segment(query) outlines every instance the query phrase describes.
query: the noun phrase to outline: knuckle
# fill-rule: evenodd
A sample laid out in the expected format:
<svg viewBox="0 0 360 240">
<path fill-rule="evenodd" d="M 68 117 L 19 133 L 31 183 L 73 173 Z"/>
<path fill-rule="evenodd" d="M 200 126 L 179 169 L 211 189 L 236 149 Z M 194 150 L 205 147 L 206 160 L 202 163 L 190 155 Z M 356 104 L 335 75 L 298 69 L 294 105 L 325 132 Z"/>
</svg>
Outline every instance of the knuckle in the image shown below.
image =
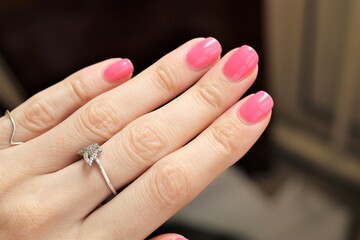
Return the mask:
<svg viewBox="0 0 360 240">
<path fill-rule="evenodd" d="M 40 97 L 41 96 L 36 96 L 32 99 L 32 103 L 23 111 L 24 117 L 19 119 L 19 124 L 28 130 L 32 132 L 40 132 L 49 128 L 56 124 L 56 115 L 51 106 L 49 99 Z"/>
<path fill-rule="evenodd" d="M 154 200 L 157 204 L 154 205 L 161 207 L 159 208 L 164 208 L 175 205 L 179 203 L 188 196 L 191 188 L 191 183 L 189 175 L 185 170 L 185 169 L 177 164 L 171 163 L 165 163 L 157 165 L 154 169 L 154 177 L 152 189 L 150 188 L 154 194 Z"/>
<path fill-rule="evenodd" d="M 160 157 L 166 146 L 166 140 L 157 124 L 153 122 L 144 121 L 135 125 L 129 129 L 128 134 L 128 140 L 125 149 L 128 155 L 132 158 L 136 165 L 140 165 L 142 169 L 146 165 L 152 164 L 155 161 Z"/>
<path fill-rule="evenodd" d="M 209 138 L 210 142 L 213 146 L 212 149 L 213 149 L 219 154 L 222 156 L 229 156 L 233 151 L 235 147 L 237 140 L 237 132 L 233 124 L 227 123 L 229 124 L 221 125 L 217 125 L 209 129 L 210 131 Z"/>
<path fill-rule="evenodd" d="M 207 81 L 199 83 L 199 87 L 195 90 L 195 98 L 199 100 L 200 100 L 201 103 L 205 103 L 206 105 L 216 109 L 222 106 L 223 102 L 223 98 L 225 90 L 225 87 L 223 83 L 219 81 Z"/>
<path fill-rule="evenodd" d="M 80 122 L 81 126 L 85 128 L 86 131 L 102 139 L 107 139 L 114 135 L 118 131 L 123 127 L 122 124 L 123 123 L 121 115 L 114 105 L 109 101 L 102 100 L 100 101 L 96 101 L 89 104 L 85 109 L 80 116 Z"/>
<path fill-rule="evenodd" d="M 167 93 L 172 93 L 176 91 L 176 85 L 175 81 L 177 76 L 176 75 L 174 67 L 169 65 L 160 65 L 155 68 L 153 72 L 154 76 L 153 75 L 154 84 L 161 90 L 166 92 Z"/>
<path fill-rule="evenodd" d="M 89 85 L 87 84 L 89 81 L 88 77 L 83 74 L 77 73 L 74 74 L 74 75 L 70 77 L 69 85 L 70 89 L 70 96 L 74 97 L 76 100 L 80 100 L 80 102 L 86 102 L 91 98 L 90 93 Z"/>
</svg>

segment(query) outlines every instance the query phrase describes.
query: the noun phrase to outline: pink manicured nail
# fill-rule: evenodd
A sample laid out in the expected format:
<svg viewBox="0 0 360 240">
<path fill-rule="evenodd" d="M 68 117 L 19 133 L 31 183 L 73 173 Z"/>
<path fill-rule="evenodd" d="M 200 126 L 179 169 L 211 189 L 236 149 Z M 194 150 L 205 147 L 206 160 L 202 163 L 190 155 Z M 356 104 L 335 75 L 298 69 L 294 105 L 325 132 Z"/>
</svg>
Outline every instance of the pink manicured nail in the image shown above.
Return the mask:
<svg viewBox="0 0 360 240">
<path fill-rule="evenodd" d="M 173 240 L 189 240 L 187 238 L 183 237 L 177 237 L 177 238 Z"/>
<path fill-rule="evenodd" d="M 114 63 L 105 69 L 104 74 L 105 80 L 109 81 L 107 82 L 113 83 L 123 79 L 124 78 L 128 76 L 133 72 L 134 68 L 130 60 L 128 59 L 123 59 Z"/>
<path fill-rule="evenodd" d="M 247 122 L 252 124 L 257 122 L 264 117 L 270 112 L 273 107 L 274 104 L 272 99 L 270 95 L 264 91 L 259 91 L 254 95 L 252 96 L 240 107 L 239 112 L 240 117 L 246 121 Z"/>
<path fill-rule="evenodd" d="M 236 82 L 241 80 L 245 77 L 252 72 L 252 71 L 256 66 L 258 62 L 258 56 L 255 50 L 249 46 L 244 45 L 237 49 L 224 65 L 223 69 L 223 73 L 232 81 Z"/>
<path fill-rule="evenodd" d="M 203 68 L 208 66 L 212 63 L 216 61 L 220 55 L 222 50 L 220 43 L 214 38 L 210 37 L 208 37 L 193 47 L 188 53 L 186 57 L 186 60 L 188 64 L 192 67 L 197 70 L 203 69 Z"/>
</svg>

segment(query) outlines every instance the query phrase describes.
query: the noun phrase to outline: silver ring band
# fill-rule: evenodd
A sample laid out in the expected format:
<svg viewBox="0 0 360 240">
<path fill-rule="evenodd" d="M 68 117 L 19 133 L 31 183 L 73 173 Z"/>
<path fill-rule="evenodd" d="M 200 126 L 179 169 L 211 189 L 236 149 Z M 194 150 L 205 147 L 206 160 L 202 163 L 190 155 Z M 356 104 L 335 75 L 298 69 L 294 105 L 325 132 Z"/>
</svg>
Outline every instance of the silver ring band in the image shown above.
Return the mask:
<svg viewBox="0 0 360 240">
<path fill-rule="evenodd" d="M 19 145 L 25 142 L 18 141 L 14 141 L 14 138 L 16 130 L 16 123 L 9 110 L 6 110 L 6 113 L 9 117 L 11 121 L 13 128 L 12 133 L 10 139 L 10 145 Z"/>
<path fill-rule="evenodd" d="M 99 168 L 108 186 L 114 195 L 115 197 L 117 194 L 117 192 L 113 186 L 101 163 L 99 159 L 97 158 L 96 157 L 95 161 Z"/>
<path fill-rule="evenodd" d="M 101 163 L 99 157 L 98 159 L 98 154 L 102 152 L 102 147 L 95 143 L 96 144 L 92 144 L 82 149 L 78 152 L 78 155 L 82 157 L 89 166 L 93 166 L 91 165 L 95 162 L 99 168 L 102 175 L 108 186 L 114 195 L 115 197 L 117 194 L 117 192 L 113 186 L 104 168 Z"/>
</svg>

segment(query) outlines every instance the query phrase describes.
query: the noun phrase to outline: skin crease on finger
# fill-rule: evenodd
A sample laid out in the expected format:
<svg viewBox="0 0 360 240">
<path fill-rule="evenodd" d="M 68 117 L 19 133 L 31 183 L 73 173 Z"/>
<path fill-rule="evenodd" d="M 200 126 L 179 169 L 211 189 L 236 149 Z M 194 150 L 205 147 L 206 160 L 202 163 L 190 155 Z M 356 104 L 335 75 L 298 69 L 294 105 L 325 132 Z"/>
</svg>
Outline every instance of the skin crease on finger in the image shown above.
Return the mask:
<svg viewBox="0 0 360 240">
<path fill-rule="evenodd" d="M 163 58 L 163 59 L 131 80 L 108 92 L 109 86 L 91 94 L 94 99 L 65 120 L 58 118 L 59 124 L 52 129 L 19 146 L 13 147 L 0 151 L 0 239 L 143 239 L 197 195 L 219 174 L 232 164 L 250 148 L 265 129 L 270 119 L 273 102 L 267 92 L 261 91 L 236 102 L 241 95 L 252 83 L 256 75 L 258 56 L 253 49 L 245 45 L 230 52 L 224 59 L 219 61 L 221 46 L 215 38 L 205 38 L 192 40 Z M 100 99 L 107 99 L 112 94 L 118 96 L 127 93 L 136 110 L 146 103 L 147 106 L 127 120 L 127 125 L 180 94 L 171 104 L 177 108 L 164 107 L 162 118 L 168 113 L 176 114 L 176 109 L 182 109 L 181 101 L 191 105 L 193 109 L 198 109 L 198 113 L 192 121 L 197 122 L 205 121 L 209 124 L 198 125 L 197 130 L 189 121 L 187 129 L 180 127 L 186 125 L 184 120 L 180 121 L 177 127 L 184 132 L 191 132 L 182 141 L 187 144 L 180 143 L 153 162 L 138 173 L 133 173 L 136 179 L 124 179 L 126 175 L 113 173 L 114 168 L 106 162 L 107 158 L 106 143 L 109 145 L 115 134 L 121 134 L 120 128 L 107 139 L 103 139 L 105 152 L 99 155 L 112 182 L 119 186 L 132 181 L 120 194 L 99 208 L 100 201 L 95 197 L 109 194 L 109 190 L 97 166 L 89 167 L 82 161 L 73 163 L 76 153 L 80 148 L 77 144 L 76 135 L 85 137 L 75 132 L 74 128 L 60 128 L 64 121 L 68 125 L 75 123 L 82 110 Z M 123 83 L 133 70 L 131 63 L 128 59 L 118 59 L 104 64 L 95 65 L 91 70 L 100 74 L 94 81 L 103 80 L 102 84 Z M 171 92 L 156 92 L 146 76 L 156 76 L 162 78 L 172 78 L 172 82 L 162 79 L 165 89 L 173 88 Z M 57 136 L 70 136 L 61 152 L 51 144 L 55 131 Z M 182 240 L 187 239 L 178 234 L 168 234 L 155 237 L 154 240 Z M 142 89 L 141 98 L 149 97 L 142 101 L 138 95 L 130 96 L 129 92 L 121 89 Z M 156 64 L 178 65 L 176 69 L 161 66 L 161 71 L 156 75 L 147 73 L 160 68 Z M 73 169 L 79 170 L 76 174 L 84 179 L 75 180 L 67 175 Z M 73 201 L 76 197 L 89 190 L 92 195 Z M 203 98 L 191 103 L 192 92 Z M 52 158 L 47 158 L 46 152 L 54 152 L 58 153 Z M 166 124 L 159 124 L 158 134 L 164 130 Z M 47 166 L 54 167 L 49 170 L 36 173 L 37 167 L 43 171 Z M 218 89 L 239 92 L 225 94 Z M 181 179 L 188 183 L 192 183 L 183 188 Z M 177 197 L 179 190 L 185 189 L 181 197 Z M 87 209 L 90 201 L 94 201 L 92 209 Z M 185 111 L 181 114 L 184 118 L 189 118 Z M 191 86 L 187 94 L 181 94 Z M 90 179 L 98 181 L 90 185 Z M 76 185 L 86 181 L 88 185 Z M 181 136 L 181 130 L 174 135 Z M 82 76 L 88 76 L 85 70 Z M 142 148 L 138 148 L 138 157 Z M 65 129 L 72 130 L 69 134 Z M 220 84 L 215 81 L 225 81 Z M 116 178 L 122 178 L 122 183 Z M 202 109 L 201 104 L 207 105 Z"/>
</svg>

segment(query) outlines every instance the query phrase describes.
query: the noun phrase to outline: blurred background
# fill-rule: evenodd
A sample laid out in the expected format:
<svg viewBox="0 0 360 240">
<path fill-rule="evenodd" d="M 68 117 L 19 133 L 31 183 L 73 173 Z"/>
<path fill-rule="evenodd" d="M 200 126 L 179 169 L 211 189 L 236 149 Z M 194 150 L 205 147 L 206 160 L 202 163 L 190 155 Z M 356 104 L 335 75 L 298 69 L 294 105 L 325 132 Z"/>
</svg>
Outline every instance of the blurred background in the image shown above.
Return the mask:
<svg viewBox="0 0 360 240">
<path fill-rule="evenodd" d="M 131 59 L 135 66 L 136 75 L 163 55 L 191 38 L 213 36 L 221 42 L 224 53 L 243 44 L 252 45 L 260 55 L 260 70 L 258 79 L 248 93 L 264 89 L 272 95 L 275 101 L 273 118 L 267 131 L 245 157 L 208 187 L 199 197 L 155 232 L 179 232 L 190 239 L 319 240 L 351 240 L 360 239 L 360 71 L 360 1 L 354 0 L 225 0 L 139 1 L 91 0 L 66 1 L 54 0 L 0 0 L 0 110 L 12 109 L 37 92 L 59 81 L 80 68 L 111 57 L 126 57 Z"/>
</svg>

